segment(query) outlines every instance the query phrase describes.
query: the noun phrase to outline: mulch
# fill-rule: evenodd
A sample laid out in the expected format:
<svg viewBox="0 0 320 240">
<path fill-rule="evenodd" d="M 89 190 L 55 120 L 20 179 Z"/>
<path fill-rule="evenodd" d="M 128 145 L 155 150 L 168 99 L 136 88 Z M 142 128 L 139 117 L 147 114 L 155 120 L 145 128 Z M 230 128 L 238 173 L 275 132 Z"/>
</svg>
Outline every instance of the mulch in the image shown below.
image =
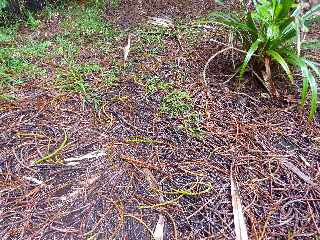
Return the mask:
<svg viewBox="0 0 320 240">
<path fill-rule="evenodd" d="M 174 39 L 166 39 L 172 48 L 170 58 L 163 57 L 157 74 L 170 81 L 177 78 L 176 73 L 168 73 L 168 68 L 179 60 L 179 73 L 183 72 L 185 76 L 177 82 L 180 87 L 190 92 L 194 109 L 202 114 L 201 127 L 203 133 L 201 137 L 194 137 L 181 127 L 183 118 L 158 113 L 162 92 L 146 96 L 144 86 L 130 78 L 135 72 L 124 73 L 120 81 L 103 94 L 104 106 L 98 111 L 83 104 L 81 97 L 70 93 L 60 95 L 35 85 L 30 91 L 25 91 L 21 101 L 0 104 L 0 239 L 152 239 L 151 235 L 161 214 L 165 217 L 164 239 L 235 239 L 230 188 L 231 173 L 238 186 L 251 239 L 315 239 L 320 236 L 320 139 L 319 114 L 313 123 L 307 123 L 306 111 L 299 109 L 297 102 L 276 101 L 264 96 L 262 89 L 251 83 L 240 89 L 221 83 L 221 78 L 229 74 L 228 69 L 223 67 L 228 56 L 224 56 L 213 63 L 208 72 L 208 87 L 204 86 L 202 76 L 203 67 L 209 57 L 217 51 L 217 47 L 210 47 L 208 40 L 202 39 L 198 47 L 185 45 L 183 51 Z M 158 1 L 157 12 L 179 12 L 180 1 L 168 11 L 166 1 Z M 63 149 L 43 164 L 33 164 L 49 152 L 54 152 L 60 145 Z M 136 69 L 140 69 L 141 65 L 154 64 L 159 58 L 150 63 L 135 60 Z M 204 3 L 201 12 L 216 7 Z M 151 1 L 146 3 L 146 12 L 153 10 Z M 119 9 L 133 5 L 128 3 Z M 186 13 L 193 12 L 191 7 Z"/>
</svg>

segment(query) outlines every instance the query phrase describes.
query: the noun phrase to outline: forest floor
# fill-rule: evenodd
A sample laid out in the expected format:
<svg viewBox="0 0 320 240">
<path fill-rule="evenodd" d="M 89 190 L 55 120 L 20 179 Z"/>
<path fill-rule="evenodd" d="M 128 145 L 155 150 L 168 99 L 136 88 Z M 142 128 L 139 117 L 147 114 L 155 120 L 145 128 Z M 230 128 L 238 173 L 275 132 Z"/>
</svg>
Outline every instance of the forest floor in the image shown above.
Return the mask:
<svg viewBox="0 0 320 240">
<path fill-rule="evenodd" d="M 119 5 L 109 5 L 107 9 L 73 4 L 49 9 L 23 23 L 1 28 L 0 42 L 0 239 L 152 239 L 163 232 L 165 239 L 235 239 L 235 231 L 230 182 L 235 182 L 241 201 L 250 239 L 320 239 L 320 113 L 312 123 L 307 122 L 307 110 L 298 109 L 298 100 L 286 92 L 282 92 L 283 100 L 274 100 L 249 74 L 244 81 L 228 80 L 234 74 L 233 65 L 239 64 L 243 56 L 233 53 L 222 54 L 211 62 L 203 79 L 203 70 L 208 59 L 228 44 L 228 32 L 221 27 L 207 24 L 205 18 L 210 11 L 235 9 L 236 4 L 220 6 L 209 1 L 135 1 L 128 0 Z M 166 26 L 154 24 L 149 17 L 167 17 Z M 130 37 L 130 51 L 125 62 L 123 48 L 127 45 Z M 314 52 L 309 54 L 316 60 L 320 60 Z"/>
</svg>

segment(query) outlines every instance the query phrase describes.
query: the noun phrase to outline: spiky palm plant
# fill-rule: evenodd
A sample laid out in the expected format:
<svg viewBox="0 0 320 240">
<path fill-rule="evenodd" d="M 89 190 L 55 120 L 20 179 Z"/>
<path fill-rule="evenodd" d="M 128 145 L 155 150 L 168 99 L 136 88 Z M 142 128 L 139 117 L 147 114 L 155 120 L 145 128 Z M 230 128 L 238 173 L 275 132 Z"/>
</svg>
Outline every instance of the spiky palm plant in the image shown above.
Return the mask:
<svg viewBox="0 0 320 240">
<path fill-rule="evenodd" d="M 309 120 L 313 119 L 317 110 L 317 101 L 318 97 L 317 86 L 318 86 L 316 78 L 320 78 L 319 64 L 303 57 L 300 53 L 301 49 L 308 48 L 320 48 L 320 39 L 306 41 L 302 40 L 301 35 L 314 22 L 319 19 L 320 8 L 320 4 L 313 7 L 308 11 L 303 13 L 299 4 L 296 4 L 294 0 L 253 0 L 254 5 L 254 9 L 251 11 L 245 9 L 243 14 L 225 13 L 220 12 L 211 14 L 209 18 L 210 20 L 224 25 L 231 29 L 237 38 L 234 38 L 241 41 L 246 54 L 239 71 L 241 79 L 247 70 L 250 61 L 254 58 L 262 63 L 265 68 L 264 80 L 268 82 L 272 89 L 273 81 L 271 74 L 271 62 L 275 62 L 282 67 L 291 83 L 295 82 L 291 69 L 292 66 L 297 67 L 301 72 L 303 76 L 300 105 L 304 106 L 310 89 L 311 94 Z"/>
</svg>

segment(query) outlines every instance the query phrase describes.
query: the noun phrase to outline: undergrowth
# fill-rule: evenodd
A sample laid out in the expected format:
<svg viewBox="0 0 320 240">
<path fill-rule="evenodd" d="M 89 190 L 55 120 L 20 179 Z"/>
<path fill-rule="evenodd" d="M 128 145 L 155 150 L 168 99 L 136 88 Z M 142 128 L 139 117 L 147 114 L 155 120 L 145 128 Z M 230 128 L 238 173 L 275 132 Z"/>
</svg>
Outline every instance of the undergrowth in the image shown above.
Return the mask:
<svg viewBox="0 0 320 240">
<path fill-rule="evenodd" d="M 214 12 L 209 17 L 209 22 L 219 23 L 229 28 L 233 34 L 233 46 L 240 42 L 245 53 L 245 57 L 242 64 L 238 70 L 241 80 L 248 69 L 248 65 L 252 62 L 252 68 L 260 72 L 263 67 L 263 73 L 261 78 L 269 88 L 271 93 L 274 97 L 278 96 L 274 81 L 278 80 L 274 77 L 272 66 L 272 62 L 278 64 L 285 72 L 291 85 L 294 85 L 294 76 L 291 70 L 295 68 L 299 69 L 303 77 L 300 105 L 304 106 L 306 102 L 309 89 L 310 89 L 310 105 L 309 122 L 313 119 L 317 110 L 318 92 L 317 88 L 318 84 L 317 78 L 320 78 L 320 71 L 317 63 L 305 58 L 302 51 L 305 48 L 312 48 L 319 49 L 320 45 L 319 40 L 304 40 L 304 36 L 307 30 L 314 22 L 319 20 L 318 15 L 320 12 L 320 4 L 314 6 L 308 11 L 304 13 L 300 5 L 293 0 L 260 0 L 254 2 L 254 10 L 247 10 L 245 6 L 243 12 L 232 13 Z"/>
</svg>

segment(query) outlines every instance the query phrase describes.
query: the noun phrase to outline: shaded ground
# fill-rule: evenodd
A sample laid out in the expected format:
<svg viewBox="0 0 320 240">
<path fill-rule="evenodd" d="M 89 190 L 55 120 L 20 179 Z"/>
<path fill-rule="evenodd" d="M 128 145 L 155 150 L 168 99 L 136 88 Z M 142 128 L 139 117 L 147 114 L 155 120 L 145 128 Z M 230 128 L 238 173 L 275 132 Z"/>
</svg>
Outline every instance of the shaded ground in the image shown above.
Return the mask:
<svg viewBox="0 0 320 240">
<path fill-rule="evenodd" d="M 202 16 L 206 14 L 210 11 L 217 10 L 237 9 L 238 5 L 233 1 L 229 1 L 224 4 L 218 4 L 214 1 L 208 0 L 160 0 L 162 1 L 154 0 L 140 0 L 136 1 L 132 0 L 126 0 L 121 2 L 120 6 L 114 7 L 111 0 L 107 9 L 107 19 L 111 21 L 124 27 L 131 27 L 136 24 L 140 24 L 145 21 L 149 17 L 163 17 L 179 19 L 183 18 L 183 19 L 187 18 L 191 19 L 197 17 Z"/>
<path fill-rule="evenodd" d="M 306 124 L 306 113 L 298 110 L 296 102 L 274 102 L 260 88 L 248 80 L 238 87 L 220 84 L 232 74 L 229 54 L 213 62 L 207 73 L 208 89 L 203 85 L 202 72 L 207 59 L 223 47 L 210 42 L 211 38 L 227 43 L 225 32 L 218 28 L 205 31 L 186 21 L 174 30 L 143 25 L 132 28 L 133 38 L 128 63 L 123 67 L 122 47 L 126 44 L 127 34 L 110 26 L 101 25 L 92 12 L 74 6 L 70 17 L 54 14 L 35 31 L 20 27 L 16 38 L 3 42 L 3 56 L 7 57 L 5 73 L 9 83 L 2 85 L 3 96 L 14 96 L 16 100 L 2 100 L 0 108 L 0 178 L 0 239 L 150 239 L 161 213 L 165 218 L 165 239 L 235 239 L 230 190 L 230 171 L 238 184 L 251 239 L 318 239 L 320 232 L 320 193 L 319 188 L 320 138 L 319 115 L 313 124 Z M 5 49 L 13 47 L 15 53 L 12 58 L 5 55 Z M 13 64 L 17 73 L 22 64 L 21 74 L 17 76 L 10 72 Z M 31 51 L 27 45 L 37 46 L 37 51 Z M 166 9 L 165 5 L 159 5 L 156 12 Z"/>
</svg>

